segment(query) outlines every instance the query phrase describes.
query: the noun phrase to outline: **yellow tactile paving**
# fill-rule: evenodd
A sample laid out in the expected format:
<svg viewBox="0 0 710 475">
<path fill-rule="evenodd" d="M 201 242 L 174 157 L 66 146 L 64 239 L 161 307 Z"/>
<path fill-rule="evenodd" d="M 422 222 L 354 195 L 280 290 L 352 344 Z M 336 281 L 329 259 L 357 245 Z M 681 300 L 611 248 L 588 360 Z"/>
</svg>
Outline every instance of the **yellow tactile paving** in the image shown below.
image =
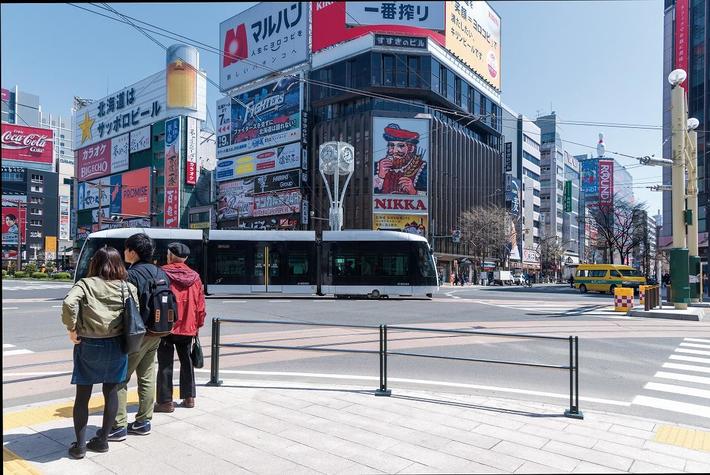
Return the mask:
<svg viewBox="0 0 710 475">
<path fill-rule="evenodd" d="M 37 475 L 43 473 L 36 469 L 30 464 L 10 450 L 3 448 L 3 474 L 12 475 Z"/>
<path fill-rule="evenodd" d="M 710 432 L 706 431 L 696 430 L 662 424 L 656 432 L 655 441 L 661 443 L 678 446 L 694 450 L 710 452 Z"/>
</svg>

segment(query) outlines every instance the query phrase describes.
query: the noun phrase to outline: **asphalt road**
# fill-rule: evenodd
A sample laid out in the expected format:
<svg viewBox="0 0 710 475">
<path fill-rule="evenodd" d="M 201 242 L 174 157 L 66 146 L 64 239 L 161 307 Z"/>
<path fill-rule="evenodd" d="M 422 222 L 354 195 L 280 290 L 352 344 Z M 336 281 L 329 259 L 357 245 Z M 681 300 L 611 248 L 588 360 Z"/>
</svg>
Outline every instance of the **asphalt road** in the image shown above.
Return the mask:
<svg viewBox="0 0 710 475">
<path fill-rule="evenodd" d="M 211 296 L 207 301 L 208 318 L 259 320 L 299 323 L 328 323 L 375 326 L 382 324 L 566 337 L 579 335 L 580 409 L 592 408 L 709 427 L 710 371 L 710 327 L 707 323 L 629 318 L 603 309 L 611 304 L 610 295 L 580 294 L 567 286 L 543 285 L 527 289 L 520 287 L 445 287 L 431 300 L 338 300 L 326 297 L 258 296 Z M 61 301 L 70 284 L 39 284 L 3 280 L 3 401 L 5 407 L 71 396 L 71 344 L 60 321 Z M 417 356 L 389 355 L 388 362 L 389 387 L 395 392 L 412 388 L 454 392 L 479 393 L 563 404 L 568 402 L 569 378 L 568 370 L 425 358 Z M 232 380 L 242 377 L 299 381 L 305 386 L 310 382 L 350 383 L 371 390 L 379 385 L 378 354 L 225 347 L 220 350 L 221 379 Z M 547 340 L 485 335 L 457 335 L 389 329 L 388 336 L 389 352 L 567 366 L 569 355 L 569 341 Z M 222 342 L 295 347 L 304 346 L 333 349 L 378 350 L 378 329 L 362 329 L 246 323 L 222 323 Z M 208 322 L 200 333 L 206 356 L 210 353 L 211 328 Z M 197 376 L 202 381 L 209 379 L 209 358 Z"/>
</svg>

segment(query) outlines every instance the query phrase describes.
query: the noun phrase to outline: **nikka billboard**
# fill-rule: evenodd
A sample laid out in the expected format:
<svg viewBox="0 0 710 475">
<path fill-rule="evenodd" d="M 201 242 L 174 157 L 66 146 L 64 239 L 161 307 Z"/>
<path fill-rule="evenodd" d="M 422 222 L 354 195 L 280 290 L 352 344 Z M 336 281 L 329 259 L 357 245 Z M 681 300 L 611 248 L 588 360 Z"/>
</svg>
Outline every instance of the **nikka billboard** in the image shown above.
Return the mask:
<svg viewBox="0 0 710 475">
<path fill-rule="evenodd" d="M 428 230 L 428 165 L 429 121 L 425 119 L 413 119 L 373 117 L 372 155 L 374 164 L 373 175 L 373 229 L 377 229 L 376 224 L 382 221 L 378 214 L 402 215 L 410 217 L 414 215 L 425 220 L 421 223 Z"/>
<path fill-rule="evenodd" d="M 225 91 L 267 75 L 274 71 L 281 71 L 289 67 L 308 60 L 308 2 L 264 2 L 236 15 L 220 24 L 220 43 L 223 52 L 220 64 L 220 90 Z"/>
</svg>

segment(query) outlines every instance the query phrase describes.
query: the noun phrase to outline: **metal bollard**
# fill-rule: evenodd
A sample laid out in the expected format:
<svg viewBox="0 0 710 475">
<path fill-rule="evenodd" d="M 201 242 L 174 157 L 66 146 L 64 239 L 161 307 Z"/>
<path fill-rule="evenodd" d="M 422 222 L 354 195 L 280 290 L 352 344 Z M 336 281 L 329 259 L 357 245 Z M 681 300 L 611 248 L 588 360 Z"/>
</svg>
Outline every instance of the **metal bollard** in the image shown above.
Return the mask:
<svg viewBox="0 0 710 475">
<path fill-rule="evenodd" d="M 387 389 L 387 325 L 380 325 L 380 349 L 379 353 L 380 367 L 380 387 L 375 393 L 376 396 L 391 396 L 391 390 Z"/>
<path fill-rule="evenodd" d="M 219 318 L 213 318 L 212 323 L 211 359 L 210 380 L 207 384 L 207 386 L 220 386 L 223 380 L 219 380 L 219 354 L 220 332 L 220 323 Z"/>
</svg>

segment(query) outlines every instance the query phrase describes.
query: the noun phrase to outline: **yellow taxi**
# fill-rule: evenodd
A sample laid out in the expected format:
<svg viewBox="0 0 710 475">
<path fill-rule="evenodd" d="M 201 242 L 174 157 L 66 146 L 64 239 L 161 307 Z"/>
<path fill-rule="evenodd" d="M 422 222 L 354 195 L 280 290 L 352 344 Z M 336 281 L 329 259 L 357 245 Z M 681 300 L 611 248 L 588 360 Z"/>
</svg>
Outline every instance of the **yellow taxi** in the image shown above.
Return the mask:
<svg viewBox="0 0 710 475">
<path fill-rule="evenodd" d="M 574 287 L 579 289 L 582 294 L 591 291 L 613 293 L 616 287 L 622 287 L 638 289 L 639 285 L 646 285 L 646 277 L 637 270 L 629 266 L 612 264 L 580 264 L 577 268 L 574 278 Z"/>
</svg>

